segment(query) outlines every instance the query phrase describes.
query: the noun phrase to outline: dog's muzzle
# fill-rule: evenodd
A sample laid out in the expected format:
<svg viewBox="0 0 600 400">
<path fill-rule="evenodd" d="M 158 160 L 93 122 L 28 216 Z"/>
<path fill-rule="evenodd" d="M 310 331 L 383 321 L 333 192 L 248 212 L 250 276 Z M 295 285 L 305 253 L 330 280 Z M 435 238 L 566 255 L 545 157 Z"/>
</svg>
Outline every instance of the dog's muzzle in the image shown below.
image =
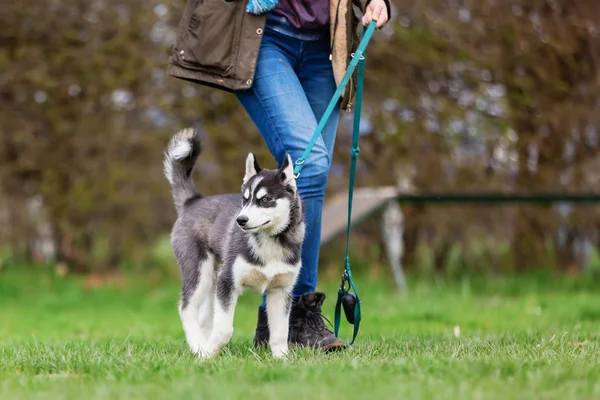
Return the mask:
<svg viewBox="0 0 600 400">
<path fill-rule="evenodd" d="M 240 227 L 244 227 L 247 223 L 249 221 L 249 217 L 245 216 L 246 215 L 242 215 L 237 217 L 236 222 Z"/>
</svg>

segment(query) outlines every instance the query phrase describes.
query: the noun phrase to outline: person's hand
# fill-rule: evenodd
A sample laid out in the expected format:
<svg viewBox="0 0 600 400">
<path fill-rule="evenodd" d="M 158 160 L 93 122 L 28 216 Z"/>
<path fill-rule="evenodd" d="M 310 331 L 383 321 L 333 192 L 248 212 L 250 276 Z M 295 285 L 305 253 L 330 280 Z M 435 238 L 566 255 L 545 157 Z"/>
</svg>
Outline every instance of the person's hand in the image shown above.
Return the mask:
<svg viewBox="0 0 600 400">
<path fill-rule="evenodd" d="M 384 0 L 371 0 L 366 9 L 362 21 L 364 26 L 369 25 L 371 21 L 377 21 L 376 27 L 378 29 L 384 26 L 387 22 L 389 18 L 386 5 Z"/>
</svg>

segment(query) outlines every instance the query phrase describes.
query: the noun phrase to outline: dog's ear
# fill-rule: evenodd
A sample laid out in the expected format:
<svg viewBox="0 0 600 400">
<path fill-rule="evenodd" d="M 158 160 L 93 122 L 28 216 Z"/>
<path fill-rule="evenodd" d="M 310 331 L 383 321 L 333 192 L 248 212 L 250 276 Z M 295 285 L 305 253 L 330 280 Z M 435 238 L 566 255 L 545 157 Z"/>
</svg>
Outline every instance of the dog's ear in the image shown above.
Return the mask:
<svg viewBox="0 0 600 400">
<path fill-rule="evenodd" d="M 245 175 L 243 181 L 244 184 L 250 179 L 261 171 L 261 170 L 260 166 L 259 166 L 255 156 L 253 153 L 249 153 L 247 157 L 246 162 Z"/>
<path fill-rule="evenodd" d="M 294 187 L 296 186 L 295 182 L 294 169 L 294 163 L 293 163 L 290 155 L 286 153 L 285 159 L 282 166 L 279 170 L 279 174 L 282 182 L 287 185 L 291 185 Z"/>
</svg>

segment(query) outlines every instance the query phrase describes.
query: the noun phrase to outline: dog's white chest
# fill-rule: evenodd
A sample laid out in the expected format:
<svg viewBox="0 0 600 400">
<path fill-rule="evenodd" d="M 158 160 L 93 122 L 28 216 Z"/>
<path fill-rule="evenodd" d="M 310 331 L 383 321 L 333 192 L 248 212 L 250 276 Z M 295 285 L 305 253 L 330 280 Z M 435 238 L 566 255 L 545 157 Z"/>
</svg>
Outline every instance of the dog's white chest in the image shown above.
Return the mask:
<svg viewBox="0 0 600 400">
<path fill-rule="evenodd" d="M 234 276 L 241 286 L 253 289 L 261 293 L 270 288 L 280 288 L 292 286 L 297 278 L 299 271 L 299 266 L 291 265 L 280 262 L 272 262 L 262 266 L 256 266 L 249 263 L 242 259 L 238 258 L 234 267 Z"/>
</svg>

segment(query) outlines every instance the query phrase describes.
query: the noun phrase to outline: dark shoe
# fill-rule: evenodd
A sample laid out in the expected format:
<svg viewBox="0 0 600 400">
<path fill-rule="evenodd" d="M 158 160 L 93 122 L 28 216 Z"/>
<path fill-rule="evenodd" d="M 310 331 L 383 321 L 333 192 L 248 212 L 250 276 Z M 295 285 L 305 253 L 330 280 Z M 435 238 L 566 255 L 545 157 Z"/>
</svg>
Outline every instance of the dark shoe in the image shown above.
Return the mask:
<svg viewBox="0 0 600 400">
<path fill-rule="evenodd" d="M 303 294 L 295 305 L 292 306 L 290 321 L 289 343 L 295 345 L 306 347 L 321 349 L 325 351 L 339 350 L 345 348 L 344 342 L 339 339 L 328 329 L 323 320 L 324 316 L 321 313 L 321 307 L 326 297 L 325 293 L 315 292 Z"/>
<path fill-rule="evenodd" d="M 270 334 L 269 333 L 268 320 L 266 310 L 259 307 L 258 312 L 258 321 L 255 333 L 255 336 L 253 341 L 254 347 L 264 347 L 268 346 L 269 338 Z"/>
</svg>

